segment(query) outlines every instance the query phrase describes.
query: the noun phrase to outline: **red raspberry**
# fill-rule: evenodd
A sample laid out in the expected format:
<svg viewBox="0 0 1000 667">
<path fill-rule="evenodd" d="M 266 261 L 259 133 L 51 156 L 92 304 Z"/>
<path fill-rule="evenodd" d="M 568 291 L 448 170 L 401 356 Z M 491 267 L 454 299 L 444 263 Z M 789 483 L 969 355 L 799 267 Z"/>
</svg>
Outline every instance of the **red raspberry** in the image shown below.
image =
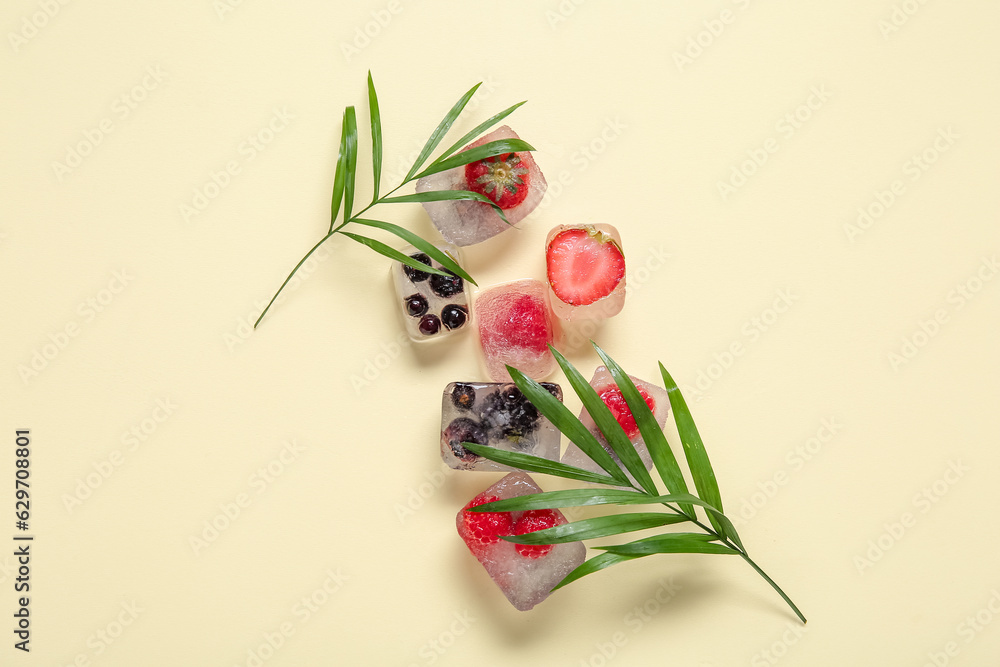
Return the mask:
<svg viewBox="0 0 1000 667">
<path fill-rule="evenodd" d="M 523 202 L 527 195 L 530 184 L 528 170 L 518 153 L 507 153 L 468 164 L 465 168 L 465 174 L 468 190 L 484 195 L 503 209 L 509 209 Z"/>
<path fill-rule="evenodd" d="M 596 391 L 630 439 L 634 438 L 639 432 L 635 419 L 617 385 L 610 385 Z M 655 401 L 643 388 L 637 387 L 639 393 L 651 410 L 655 410 Z"/>
<path fill-rule="evenodd" d="M 464 540 L 473 553 L 499 541 L 501 535 L 510 535 L 512 528 L 510 512 L 477 512 L 463 511 L 463 520 L 465 531 Z M 480 494 L 466 505 L 465 510 L 490 502 L 499 500 L 499 496 Z"/>
<path fill-rule="evenodd" d="M 554 329 L 551 317 L 543 299 L 532 295 L 519 295 L 510 308 L 506 318 L 509 327 L 508 334 L 508 345 L 524 348 L 540 354 L 547 351 L 547 345 L 554 340 Z"/>
<path fill-rule="evenodd" d="M 549 528 L 566 523 L 565 519 L 554 510 L 548 509 L 544 510 L 530 510 L 525 512 L 513 526 L 513 535 L 521 535 Z M 551 552 L 553 545 L 530 545 L 516 544 L 515 549 L 522 556 L 534 559 L 541 558 Z"/>
</svg>

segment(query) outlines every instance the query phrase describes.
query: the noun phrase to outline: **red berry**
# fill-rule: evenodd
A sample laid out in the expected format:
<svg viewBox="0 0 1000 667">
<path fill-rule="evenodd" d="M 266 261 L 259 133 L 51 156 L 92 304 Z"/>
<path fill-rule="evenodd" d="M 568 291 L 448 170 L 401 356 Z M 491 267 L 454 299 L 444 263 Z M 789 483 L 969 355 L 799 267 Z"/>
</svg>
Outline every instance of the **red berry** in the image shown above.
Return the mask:
<svg viewBox="0 0 1000 667">
<path fill-rule="evenodd" d="M 519 295 L 511 306 L 506 319 L 509 326 L 507 337 L 509 345 L 524 348 L 539 353 L 543 353 L 547 351 L 549 343 L 553 341 L 554 336 L 552 320 L 544 300 L 538 297 L 529 295 Z"/>
<path fill-rule="evenodd" d="M 553 527 L 566 523 L 561 515 L 550 509 L 544 510 L 531 510 L 524 512 L 520 518 L 513 526 L 513 535 L 521 535 Z M 553 545 L 532 545 L 516 544 L 515 549 L 522 556 L 535 559 L 545 556 L 552 550 Z"/>
<path fill-rule="evenodd" d="M 463 511 L 463 518 L 466 543 L 473 552 L 500 541 L 500 535 L 510 535 L 512 527 L 510 512 L 475 512 Z M 499 500 L 499 496 L 488 496 L 482 493 L 466 505 L 465 510 L 489 502 Z"/>
<path fill-rule="evenodd" d="M 553 237 L 546 250 L 547 276 L 553 291 L 558 298 L 569 305 L 578 306 L 588 305 L 611 294 L 625 276 L 625 263 L 622 251 L 618 244 L 610 235 L 591 226 L 564 230 Z"/>
<path fill-rule="evenodd" d="M 519 153 L 507 153 L 467 164 L 465 170 L 467 186 L 469 190 L 484 195 L 504 210 L 509 209 L 523 202 L 527 195 L 530 184 L 530 178 L 528 170 Z"/>
<path fill-rule="evenodd" d="M 597 390 L 597 393 L 610 410 L 627 435 L 631 439 L 638 434 L 639 430 L 634 417 L 617 385 L 610 385 Z M 637 387 L 639 393 L 651 410 L 655 410 L 655 401 L 643 388 Z"/>
</svg>

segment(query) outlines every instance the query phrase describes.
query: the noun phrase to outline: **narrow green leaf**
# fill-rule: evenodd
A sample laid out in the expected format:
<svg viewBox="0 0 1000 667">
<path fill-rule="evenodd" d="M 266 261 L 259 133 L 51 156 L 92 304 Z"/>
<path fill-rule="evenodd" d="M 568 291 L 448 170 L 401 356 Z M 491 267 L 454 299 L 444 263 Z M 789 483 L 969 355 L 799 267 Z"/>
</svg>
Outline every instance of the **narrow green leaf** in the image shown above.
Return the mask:
<svg viewBox="0 0 1000 667">
<path fill-rule="evenodd" d="M 519 370 L 508 365 L 507 369 L 515 383 L 525 396 L 560 432 L 564 434 L 603 469 L 623 486 L 632 486 L 627 477 L 593 435 L 567 407 L 537 382 L 526 376 Z"/>
<path fill-rule="evenodd" d="M 697 553 L 739 555 L 740 552 L 712 541 L 716 536 L 694 533 L 667 533 L 619 545 L 613 545 L 594 547 L 610 553 L 621 555 L 646 555 L 664 553 Z"/>
<path fill-rule="evenodd" d="M 470 511 L 520 511 L 534 509 L 543 509 L 588 506 L 611 504 L 624 506 L 646 504 L 693 503 L 712 511 L 708 503 L 690 494 L 679 494 L 655 496 L 644 493 L 619 489 L 573 489 L 567 490 L 535 493 L 481 504 Z"/>
<path fill-rule="evenodd" d="M 347 169 L 347 134 L 345 130 L 346 126 L 346 118 L 347 112 L 345 108 L 342 120 L 342 130 L 337 161 L 331 203 L 331 221 L 329 229 L 331 232 L 335 225 L 340 209 L 343 198 L 345 186 L 345 176 Z"/>
<path fill-rule="evenodd" d="M 371 132 L 372 140 L 372 153 L 374 184 L 373 204 L 378 199 L 383 155 L 381 119 L 378 100 L 371 73 L 369 70 L 368 79 L 368 86 Z"/>
<path fill-rule="evenodd" d="M 485 445 L 463 442 L 462 447 L 478 455 L 496 462 L 526 471 L 547 474 L 568 479 L 615 486 L 619 485 L 620 481 L 608 476 L 588 471 L 547 459 L 521 453 L 502 450 Z"/>
<path fill-rule="evenodd" d="M 633 382 L 621 367 L 595 343 L 592 344 L 613 377 L 631 411 L 655 466 L 669 493 L 684 493 L 688 490 L 679 466 L 668 444 L 661 428 Z M 694 517 L 694 509 L 686 503 L 681 506 L 682 511 Z"/>
<path fill-rule="evenodd" d="M 464 146 L 485 131 L 495 125 L 508 116 L 519 107 L 526 103 L 526 100 L 513 105 L 493 116 L 474 128 L 441 154 L 435 162 L 442 161 L 454 153 L 455 151 Z"/>
<path fill-rule="evenodd" d="M 428 139 L 412 167 L 404 179 L 404 183 L 410 181 L 441 141 L 481 84 L 481 82 L 474 86 L 464 95 L 455 104 L 442 120 Z"/>
<path fill-rule="evenodd" d="M 543 544 L 557 544 L 599 538 L 688 521 L 687 517 L 661 513 L 626 513 L 615 515 L 597 517 L 568 523 L 537 531 L 515 536 L 501 536 L 504 540 L 515 543 L 536 545 Z"/>
<path fill-rule="evenodd" d="M 620 425 L 594 389 L 561 353 L 550 345 L 550 349 L 574 390 L 581 399 L 585 408 L 612 449 L 617 455 L 626 469 L 646 492 L 652 495 L 657 495 L 656 486 L 631 442 Z M 585 451 L 588 455 L 593 457 L 590 452 Z"/>
<path fill-rule="evenodd" d="M 693 480 L 699 495 L 720 511 L 724 510 L 716 477 L 702 440 L 686 402 L 678 386 L 661 362 L 659 366 L 674 414 L 674 418 Z M 722 525 L 709 513 L 709 518 L 716 530 L 722 530 Z"/>
<path fill-rule="evenodd" d="M 734 544 L 745 553 L 746 551 L 735 527 L 730 519 L 721 512 L 711 507 L 707 507 L 706 510 L 713 524 Z"/>
<path fill-rule="evenodd" d="M 347 232 L 341 231 L 339 233 L 354 240 L 359 243 L 368 247 L 383 255 L 424 272 L 440 275 L 449 276 L 446 272 L 439 270 L 413 259 L 399 251 L 377 240 Z"/>
<path fill-rule="evenodd" d="M 438 201 L 479 201 L 490 205 L 499 215 L 504 222 L 510 225 L 503 210 L 488 198 L 481 194 L 465 190 L 439 190 L 382 198 L 379 203 L 418 203 Z"/>
<path fill-rule="evenodd" d="M 559 583 L 551 590 L 554 591 L 569 584 L 585 576 L 619 563 L 623 562 L 647 555 L 648 554 L 618 554 L 605 552 L 586 561 L 572 571 Z"/>
<path fill-rule="evenodd" d="M 490 142 L 469 150 L 457 154 L 447 159 L 436 161 L 415 177 L 422 178 L 428 175 L 444 171 L 498 155 L 515 152 L 526 152 L 535 150 L 530 144 L 519 139 L 505 139 Z"/>
<path fill-rule="evenodd" d="M 349 220 L 353 211 L 356 177 L 358 143 L 356 114 L 354 106 L 348 106 L 345 112 L 344 123 L 344 135 L 346 139 L 345 143 L 347 154 L 347 159 L 344 183 L 344 220 Z"/>
<path fill-rule="evenodd" d="M 371 227 L 382 229 L 394 234 L 409 243 L 436 260 L 446 268 L 473 285 L 478 285 L 469 274 L 447 253 L 438 248 L 434 244 L 411 231 L 398 225 L 382 221 L 356 218 L 351 222 Z"/>
</svg>

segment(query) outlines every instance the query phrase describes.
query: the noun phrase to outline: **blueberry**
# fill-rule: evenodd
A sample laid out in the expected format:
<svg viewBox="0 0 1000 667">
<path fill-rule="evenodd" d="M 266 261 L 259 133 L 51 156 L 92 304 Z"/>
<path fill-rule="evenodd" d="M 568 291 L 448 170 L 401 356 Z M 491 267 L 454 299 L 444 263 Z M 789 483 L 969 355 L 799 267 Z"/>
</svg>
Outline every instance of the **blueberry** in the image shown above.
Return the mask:
<svg viewBox="0 0 1000 667">
<path fill-rule="evenodd" d="M 476 390 L 471 384 L 465 383 L 455 383 L 451 393 L 451 399 L 456 408 L 463 410 L 471 410 L 475 402 L 476 396 Z"/>
<path fill-rule="evenodd" d="M 436 334 L 440 329 L 440 320 L 436 315 L 428 314 L 421 318 L 418 324 L 418 328 L 421 333 L 428 336 Z"/>
<path fill-rule="evenodd" d="M 466 323 L 468 316 L 467 307 L 454 304 L 449 304 L 443 308 L 441 315 L 441 319 L 443 323 L 450 331 L 461 327 Z"/>
<path fill-rule="evenodd" d="M 404 264 L 403 266 L 403 270 L 407 277 L 414 283 L 423 281 L 428 279 L 431 274 L 419 270 Z M 429 256 L 424 253 L 414 253 L 410 258 L 427 265 L 431 267 L 431 261 Z"/>
<path fill-rule="evenodd" d="M 418 317 L 424 315 L 428 309 L 428 301 L 424 295 L 417 293 L 407 297 L 404 301 L 407 314 L 413 317 Z"/>
<path fill-rule="evenodd" d="M 464 290 L 464 283 L 463 279 L 448 271 L 449 275 L 441 275 L 435 274 L 430 277 L 430 285 L 433 292 L 443 298 L 448 298 L 460 293 Z"/>
<path fill-rule="evenodd" d="M 446 427 L 443 436 L 454 455 L 462 461 L 469 462 L 476 460 L 481 457 L 463 448 L 461 443 L 468 442 L 484 445 L 488 443 L 487 434 L 481 425 L 470 419 L 462 417 L 454 420 Z"/>
</svg>

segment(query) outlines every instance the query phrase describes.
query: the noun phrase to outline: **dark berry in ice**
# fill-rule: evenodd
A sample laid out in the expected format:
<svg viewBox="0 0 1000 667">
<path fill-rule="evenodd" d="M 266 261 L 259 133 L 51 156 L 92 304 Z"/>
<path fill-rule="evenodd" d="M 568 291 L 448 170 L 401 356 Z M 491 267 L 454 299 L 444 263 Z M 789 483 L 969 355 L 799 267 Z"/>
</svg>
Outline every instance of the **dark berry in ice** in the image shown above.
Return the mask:
<svg viewBox="0 0 1000 667">
<path fill-rule="evenodd" d="M 499 390 L 485 399 L 482 414 L 484 423 L 494 437 L 511 439 L 516 442 L 530 434 L 537 427 L 540 417 L 537 410 L 514 384 L 505 384 Z"/>
<path fill-rule="evenodd" d="M 468 313 L 466 307 L 454 304 L 449 304 L 443 309 L 441 315 L 441 319 L 444 325 L 450 330 L 456 329 L 464 325 L 467 321 Z"/>
<path fill-rule="evenodd" d="M 476 390 L 471 384 L 465 383 L 456 383 L 453 388 L 451 394 L 451 398 L 454 405 L 461 410 L 471 410 L 475 402 L 476 396 Z"/>
<path fill-rule="evenodd" d="M 561 388 L 558 384 L 546 382 L 543 382 L 539 384 L 556 398 L 561 401 L 562 401 L 563 396 Z"/>
<path fill-rule="evenodd" d="M 433 292 L 443 298 L 449 298 L 462 292 L 464 288 L 464 280 L 448 271 L 449 275 L 441 275 L 435 274 L 430 277 L 430 285 Z"/>
<path fill-rule="evenodd" d="M 407 265 L 403 265 L 403 270 L 407 277 L 414 283 L 423 281 L 428 279 L 431 274 L 425 272 Z M 431 261 L 429 256 L 424 253 L 417 253 L 409 256 L 410 258 L 427 265 L 431 267 Z"/>
<path fill-rule="evenodd" d="M 428 336 L 436 334 L 440 329 L 440 320 L 436 315 L 428 314 L 421 318 L 418 324 L 418 328 L 421 333 Z"/>
<path fill-rule="evenodd" d="M 444 437 L 455 456 L 466 463 L 477 460 L 479 456 L 462 447 L 462 442 L 468 442 L 485 445 L 488 441 L 486 433 L 482 426 L 471 419 L 462 417 L 454 420 L 447 426 L 444 432 Z"/>
<path fill-rule="evenodd" d="M 413 317 L 419 317 L 425 314 L 428 309 L 428 302 L 425 296 L 418 293 L 406 297 L 405 304 L 406 312 Z"/>
</svg>

